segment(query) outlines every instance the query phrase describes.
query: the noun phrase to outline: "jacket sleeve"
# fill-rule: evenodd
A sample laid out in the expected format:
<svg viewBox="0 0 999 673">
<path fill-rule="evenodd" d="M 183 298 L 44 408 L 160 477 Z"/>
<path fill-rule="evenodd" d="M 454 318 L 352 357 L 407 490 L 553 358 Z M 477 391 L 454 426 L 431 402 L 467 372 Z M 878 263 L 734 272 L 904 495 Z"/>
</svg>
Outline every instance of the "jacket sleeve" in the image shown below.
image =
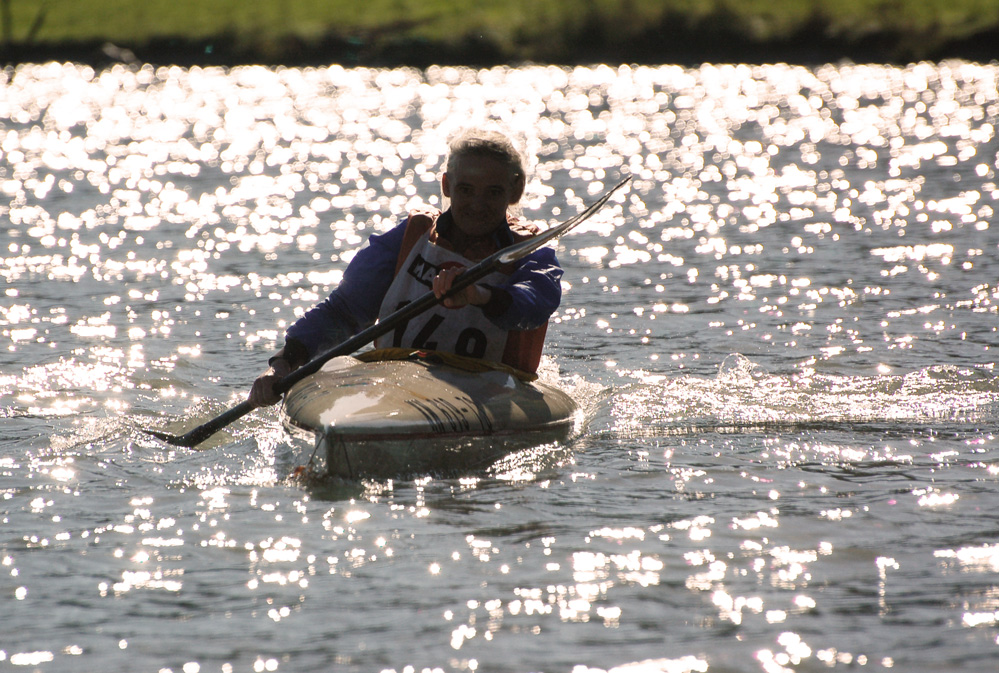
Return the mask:
<svg viewBox="0 0 999 673">
<path fill-rule="evenodd" d="M 483 309 L 486 316 L 500 328 L 508 330 L 530 330 L 544 325 L 559 306 L 561 298 L 561 280 L 563 273 L 552 247 L 542 247 L 521 260 L 517 267 L 505 282 L 489 286 L 493 291 L 493 298 Z"/>
<path fill-rule="evenodd" d="M 386 233 L 372 235 L 349 263 L 339 284 L 324 301 L 313 307 L 287 329 L 285 349 L 304 353 L 308 360 L 337 345 L 375 322 L 382 301 L 392 281 L 406 225 L 404 221 Z"/>
</svg>

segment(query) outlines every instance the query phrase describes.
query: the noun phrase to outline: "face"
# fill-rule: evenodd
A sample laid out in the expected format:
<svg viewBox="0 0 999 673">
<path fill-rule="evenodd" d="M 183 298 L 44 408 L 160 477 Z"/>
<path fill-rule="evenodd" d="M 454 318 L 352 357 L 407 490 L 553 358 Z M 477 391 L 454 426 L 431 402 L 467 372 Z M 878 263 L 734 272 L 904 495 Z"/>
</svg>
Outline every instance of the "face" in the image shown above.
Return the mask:
<svg viewBox="0 0 999 673">
<path fill-rule="evenodd" d="M 471 236 L 482 236 L 490 233 L 506 221 L 507 207 L 518 202 L 524 187 L 511 176 L 509 167 L 495 158 L 471 155 L 458 158 L 449 172 L 445 173 L 442 183 L 442 193 L 451 200 L 451 210 L 456 226 L 465 234 Z"/>
</svg>

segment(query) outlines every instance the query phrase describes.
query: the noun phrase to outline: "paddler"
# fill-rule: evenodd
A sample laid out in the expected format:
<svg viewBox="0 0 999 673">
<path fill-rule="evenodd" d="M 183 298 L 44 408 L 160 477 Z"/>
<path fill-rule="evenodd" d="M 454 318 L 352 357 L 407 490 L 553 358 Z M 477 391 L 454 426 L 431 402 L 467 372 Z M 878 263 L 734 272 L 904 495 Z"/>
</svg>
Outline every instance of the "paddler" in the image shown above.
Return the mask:
<svg viewBox="0 0 999 673">
<path fill-rule="evenodd" d="M 537 227 L 521 220 L 514 211 L 524 192 L 526 181 L 525 161 L 509 137 L 499 132 L 477 129 L 464 132 L 451 141 L 441 187 L 446 210 L 429 209 L 413 212 L 387 233 L 373 235 L 349 263 L 340 284 L 327 299 L 308 311 L 286 331 L 284 347 L 269 359 L 269 368 L 256 379 L 247 399 L 256 406 L 273 405 L 281 399 L 272 389 L 275 383 L 305 363 L 432 289 L 438 298 L 445 294 L 461 271 L 498 250 L 538 233 Z M 551 247 L 542 247 L 413 319 L 405 325 L 375 341 L 376 348 L 397 347 L 439 351 L 499 362 L 533 374 L 538 368 L 548 320 L 560 304 L 562 270 Z"/>
</svg>

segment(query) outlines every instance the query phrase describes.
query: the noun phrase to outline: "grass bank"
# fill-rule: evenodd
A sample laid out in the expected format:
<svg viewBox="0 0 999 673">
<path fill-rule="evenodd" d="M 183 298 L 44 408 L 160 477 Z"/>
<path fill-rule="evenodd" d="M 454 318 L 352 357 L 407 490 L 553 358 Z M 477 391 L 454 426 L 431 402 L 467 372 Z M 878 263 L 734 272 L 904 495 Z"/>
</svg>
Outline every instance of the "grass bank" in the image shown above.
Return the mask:
<svg viewBox="0 0 999 673">
<path fill-rule="evenodd" d="M 186 65 L 256 63 L 300 65 L 327 63 L 424 66 L 435 62 L 481 65 L 530 61 L 560 63 L 631 62 L 642 63 L 758 62 L 782 61 L 816 63 L 849 58 L 856 61 L 901 62 L 959 57 L 986 61 L 999 58 L 999 0 L 363 0 L 140 0 L 0 0 L 0 46 L 5 63 L 55 59 L 97 62 L 114 59 Z"/>
</svg>

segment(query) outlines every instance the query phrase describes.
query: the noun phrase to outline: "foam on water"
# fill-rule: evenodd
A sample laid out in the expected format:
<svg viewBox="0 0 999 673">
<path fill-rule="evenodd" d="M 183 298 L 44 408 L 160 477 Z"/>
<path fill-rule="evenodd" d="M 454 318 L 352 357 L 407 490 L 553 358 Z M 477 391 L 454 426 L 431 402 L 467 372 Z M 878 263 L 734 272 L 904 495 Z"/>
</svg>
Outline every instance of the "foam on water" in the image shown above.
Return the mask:
<svg viewBox="0 0 999 673">
<path fill-rule="evenodd" d="M 938 365 L 901 375 L 883 375 L 874 377 L 809 374 L 789 376 L 773 375 L 747 357 L 736 354 L 725 357 L 715 378 L 687 376 L 669 378 L 658 383 L 637 384 L 614 396 L 612 414 L 617 419 L 611 427 L 612 433 L 656 434 L 691 430 L 736 431 L 751 429 L 780 429 L 791 432 L 802 429 L 869 426 L 898 427 L 930 427 L 938 425 L 967 424 L 971 429 L 993 426 L 999 419 L 999 378 L 988 369 Z"/>
</svg>

